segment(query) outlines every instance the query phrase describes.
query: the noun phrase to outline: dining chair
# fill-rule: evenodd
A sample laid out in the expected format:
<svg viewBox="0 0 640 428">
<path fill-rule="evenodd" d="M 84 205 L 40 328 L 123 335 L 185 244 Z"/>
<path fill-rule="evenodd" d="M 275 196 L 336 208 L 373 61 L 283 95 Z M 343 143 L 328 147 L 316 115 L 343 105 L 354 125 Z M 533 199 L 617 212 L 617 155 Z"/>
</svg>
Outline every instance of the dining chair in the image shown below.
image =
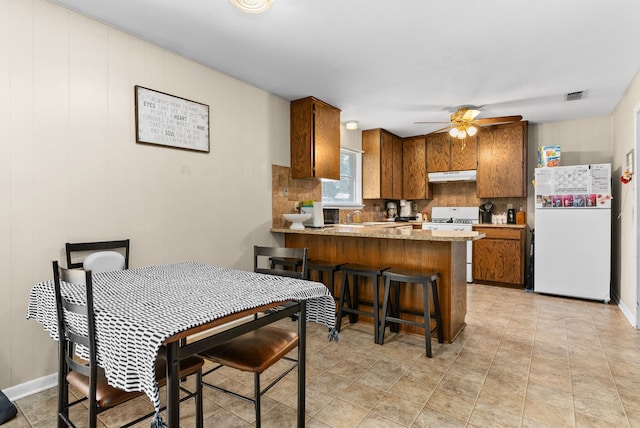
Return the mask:
<svg viewBox="0 0 640 428">
<path fill-rule="evenodd" d="M 130 239 L 123 240 L 75 243 L 65 243 L 67 263 L 67 269 L 73 269 L 80 268 L 86 270 L 90 270 L 94 273 L 125 269 L 129 268 L 129 261 Z"/>
<path fill-rule="evenodd" d="M 278 382 L 298 366 L 298 360 L 286 355 L 298 346 L 298 333 L 271 326 L 264 326 L 204 351 L 200 355 L 214 362 L 218 365 L 203 374 L 203 377 L 223 367 L 230 367 L 245 372 L 253 372 L 254 382 L 253 396 L 249 397 L 216 385 L 203 381 L 203 385 L 253 403 L 255 408 L 256 428 L 261 427 L 261 397 Z M 265 274 L 305 279 L 307 272 L 307 249 L 266 247 L 254 246 L 254 272 Z M 261 267 L 260 260 L 264 257 L 267 261 L 264 265 L 271 266 L 268 262 L 269 257 L 285 257 L 300 258 L 302 262 L 302 271 L 294 271 Z M 283 359 L 292 363 L 265 387 L 261 387 L 260 377 L 263 372 L 276 363 Z"/>
<path fill-rule="evenodd" d="M 103 369 L 97 363 L 96 331 L 94 307 L 92 272 L 78 269 L 66 269 L 59 266 L 57 261 L 52 261 L 59 339 L 58 404 L 57 420 L 58 426 L 76 427 L 70 418 L 70 408 L 87 400 L 88 410 L 88 428 L 97 427 L 97 415 L 143 394 L 142 392 L 127 392 L 109 385 Z M 202 396 L 202 369 L 204 362 L 202 358 L 193 356 L 180 361 L 180 379 L 196 374 L 195 391 L 180 387 L 185 393 L 180 402 L 193 397 L 196 403 L 196 424 L 198 428 L 203 427 Z M 64 296 L 62 291 L 63 283 L 84 287 L 84 302 L 79 303 Z M 160 387 L 166 385 L 166 362 L 159 358 L 156 362 L 156 379 Z M 154 415 L 154 411 L 136 419 L 121 427 L 130 427 Z M 69 403 L 69 386 L 74 387 L 74 392 L 83 396 Z M 83 325 L 73 328 L 71 319 L 81 320 Z M 76 350 L 81 345 L 86 351 L 79 359 Z"/>
</svg>

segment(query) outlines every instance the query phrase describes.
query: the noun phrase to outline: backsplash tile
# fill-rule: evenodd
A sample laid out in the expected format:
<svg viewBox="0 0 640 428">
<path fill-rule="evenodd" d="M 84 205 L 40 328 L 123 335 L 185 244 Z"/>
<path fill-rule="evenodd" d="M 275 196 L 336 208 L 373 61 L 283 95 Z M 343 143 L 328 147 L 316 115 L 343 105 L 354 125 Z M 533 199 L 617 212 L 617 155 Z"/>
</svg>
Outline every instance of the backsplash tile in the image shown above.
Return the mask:
<svg viewBox="0 0 640 428">
<path fill-rule="evenodd" d="M 286 226 L 287 222 L 282 218 L 282 214 L 296 212 L 295 207 L 296 202 L 300 202 L 304 200 L 311 200 L 320 201 L 322 198 L 322 192 L 321 181 L 318 179 L 291 179 L 291 168 L 272 164 L 272 227 L 277 228 Z M 288 196 L 284 196 L 284 190 L 285 185 L 288 189 Z"/>
</svg>

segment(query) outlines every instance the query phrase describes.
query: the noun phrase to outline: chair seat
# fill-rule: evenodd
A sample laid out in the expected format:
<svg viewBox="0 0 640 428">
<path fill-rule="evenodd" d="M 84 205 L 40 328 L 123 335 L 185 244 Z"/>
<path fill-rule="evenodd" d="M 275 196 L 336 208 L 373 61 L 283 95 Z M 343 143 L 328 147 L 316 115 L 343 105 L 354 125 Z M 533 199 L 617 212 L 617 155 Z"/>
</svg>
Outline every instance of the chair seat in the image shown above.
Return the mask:
<svg viewBox="0 0 640 428">
<path fill-rule="evenodd" d="M 295 332 L 284 330 L 279 328 L 266 326 L 250 332 L 202 352 L 201 355 L 217 363 L 243 371 L 261 373 L 298 346 L 298 336 Z"/>
<path fill-rule="evenodd" d="M 384 267 L 382 268 L 365 265 L 353 263 L 349 263 L 341 266 L 341 270 L 348 272 L 346 273 L 354 274 L 360 276 L 377 276 L 381 275 L 386 270 L 390 268 Z"/>
<path fill-rule="evenodd" d="M 113 387 L 108 384 L 103 368 L 98 368 L 98 372 L 96 392 L 96 400 L 99 407 L 104 408 L 111 408 L 145 393 L 136 391 L 129 392 Z M 89 378 L 75 371 L 70 371 L 67 375 L 67 380 L 70 385 L 76 388 L 79 392 L 85 396 L 89 396 Z M 188 357 L 180 363 L 180 377 L 186 377 L 195 373 L 202 368 L 204 361 L 201 357 Z M 156 377 L 159 387 L 166 386 L 166 361 L 159 358 L 156 362 Z"/>
</svg>

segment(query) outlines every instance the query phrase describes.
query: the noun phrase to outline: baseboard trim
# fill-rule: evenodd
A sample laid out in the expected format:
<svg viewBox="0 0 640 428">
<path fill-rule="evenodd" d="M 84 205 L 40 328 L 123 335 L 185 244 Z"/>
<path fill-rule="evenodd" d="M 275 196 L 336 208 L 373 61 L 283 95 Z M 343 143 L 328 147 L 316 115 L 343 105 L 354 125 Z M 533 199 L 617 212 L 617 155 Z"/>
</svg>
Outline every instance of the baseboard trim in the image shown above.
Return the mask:
<svg viewBox="0 0 640 428">
<path fill-rule="evenodd" d="M 39 378 L 17 385 L 2 390 L 5 395 L 7 396 L 10 401 L 14 401 L 42 391 L 57 386 L 57 372 L 49 375 Z"/>
<path fill-rule="evenodd" d="M 632 312 L 620 301 L 618 305 L 623 314 L 634 328 L 638 329 L 639 328 Z"/>
</svg>

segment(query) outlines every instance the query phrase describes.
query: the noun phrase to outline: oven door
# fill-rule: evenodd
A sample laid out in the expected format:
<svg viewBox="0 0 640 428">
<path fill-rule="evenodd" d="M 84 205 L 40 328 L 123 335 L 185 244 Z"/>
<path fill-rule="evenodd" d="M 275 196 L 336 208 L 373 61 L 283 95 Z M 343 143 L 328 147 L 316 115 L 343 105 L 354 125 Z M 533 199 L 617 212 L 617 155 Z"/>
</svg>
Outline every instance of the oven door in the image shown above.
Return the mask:
<svg viewBox="0 0 640 428">
<path fill-rule="evenodd" d="M 473 227 L 471 224 L 461 223 L 443 223 L 425 222 L 421 224 L 423 230 L 445 230 L 468 231 L 472 231 Z M 472 267 L 472 257 L 473 245 L 472 241 L 468 241 L 466 245 L 467 245 L 466 257 L 466 282 L 469 283 L 473 282 Z"/>
</svg>

